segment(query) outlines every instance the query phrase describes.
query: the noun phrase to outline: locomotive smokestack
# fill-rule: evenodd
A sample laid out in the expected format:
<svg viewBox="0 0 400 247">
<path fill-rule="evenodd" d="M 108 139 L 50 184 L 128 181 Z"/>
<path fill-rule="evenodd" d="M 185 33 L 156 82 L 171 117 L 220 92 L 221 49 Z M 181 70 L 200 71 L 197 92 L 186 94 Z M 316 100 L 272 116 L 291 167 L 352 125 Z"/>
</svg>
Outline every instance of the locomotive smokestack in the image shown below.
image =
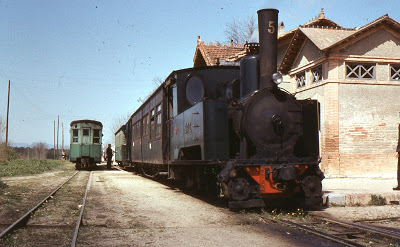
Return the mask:
<svg viewBox="0 0 400 247">
<path fill-rule="evenodd" d="M 259 39 L 260 49 L 259 47 L 260 65 L 260 89 L 265 88 L 271 88 L 275 85 L 272 79 L 272 75 L 276 72 L 277 66 L 277 43 L 278 21 L 278 10 L 274 9 L 263 9 L 258 11 Z"/>
</svg>

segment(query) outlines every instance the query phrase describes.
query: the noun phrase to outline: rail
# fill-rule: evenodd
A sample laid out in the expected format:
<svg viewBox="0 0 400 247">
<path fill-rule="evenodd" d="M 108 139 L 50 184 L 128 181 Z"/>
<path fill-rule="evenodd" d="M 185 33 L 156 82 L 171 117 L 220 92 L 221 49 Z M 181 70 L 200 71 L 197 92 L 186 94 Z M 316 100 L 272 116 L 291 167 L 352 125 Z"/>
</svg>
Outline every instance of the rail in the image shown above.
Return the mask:
<svg viewBox="0 0 400 247">
<path fill-rule="evenodd" d="M 91 171 L 86 186 L 84 197 L 82 203 L 82 207 L 81 205 L 80 211 L 76 225 L 73 236 L 73 241 L 72 239 L 71 247 L 75 247 L 76 246 L 76 242 L 78 237 L 79 230 L 82 222 L 83 214 L 85 207 L 85 206 L 87 195 L 90 185 L 92 173 Z"/>
<path fill-rule="evenodd" d="M 25 225 L 31 216 L 39 207 L 52 198 L 55 193 L 59 190 L 74 177 L 75 177 L 78 172 L 74 172 L 76 173 L 72 176 L 66 181 L 59 186 L 35 206 L 8 227 L 0 233 L 0 239 L 12 232 L 14 230 Z"/>
<path fill-rule="evenodd" d="M 363 225 L 351 222 L 348 222 L 331 218 L 327 217 L 315 216 L 313 215 L 314 218 L 319 218 L 322 220 L 328 221 L 334 223 L 345 226 L 350 227 L 357 228 L 355 229 L 366 231 L 371 233 L 378 234 L 385 237 L 397 240 L 400 240 L 400 234 L 396 232 L 386 229 L 376 227 L 367 225 Z"/>
<path fill-rule="evenodd" d="M 270 220 L 275 223 L 279 223 L 290 227 L 294 227 L 298 229 L 302 230 L 308 233 L 313 234 L 315 235 L 340 244 L 344 246 L 353 247 L 360 247 L 365 246 L 349 240 L 348 240 L 336 235 L 330 234 L 314 229 L 311 227 L 307 227 L 307 226 L 292 222 L 287 220 L 277 219 Z"/>
<path fill-rule="evenodd" d="M 384 228 L 367 225 L 364 225 L 353 222 L 349 222 L 318 215 L 310 214 L 313 220 L 308 223 L 297 223 L 289 220 L 279 219 L 271 219 L 264 217 L 261 218 L 275 223 L 296 228 L 311 234 L 313 234 L 326 239 L 340 244 L 344 246 L 366 246 L 363 241 L 368 238 L 380 244 L 388 246 L 393 243 L 398 244 L 400 243 L 400 233 Z M 317 230 L 314 226 L 318 224 L 330 225 L 332 229 L 330 232 Z"/>
</svg>

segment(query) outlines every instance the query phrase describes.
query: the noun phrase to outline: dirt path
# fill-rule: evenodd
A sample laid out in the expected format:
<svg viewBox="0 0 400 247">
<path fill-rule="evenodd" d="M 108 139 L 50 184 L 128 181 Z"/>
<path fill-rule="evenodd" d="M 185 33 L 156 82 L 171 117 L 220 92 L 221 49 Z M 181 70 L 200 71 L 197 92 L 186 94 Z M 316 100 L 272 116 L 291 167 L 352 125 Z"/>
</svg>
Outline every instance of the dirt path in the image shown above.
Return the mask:
<svg viewBox="0 0 400 247">
<path fill-rule="evenodd" d="M 157 182 L 123 171 L 111 170 L 113 171 L 95 171 L 93 175 L 83 227 L 80 232 L 78 240 L 78 245 L 103 246 L 267 246 L 309 246 L 322 245 L 313 236 L 309 236 L 283 229 L 277 226 L 261 224 L 249 221 L 244 222 L 239 219 L 238 215 L 224 208 L 219 208 L 197 199 Z"/>
</svg>

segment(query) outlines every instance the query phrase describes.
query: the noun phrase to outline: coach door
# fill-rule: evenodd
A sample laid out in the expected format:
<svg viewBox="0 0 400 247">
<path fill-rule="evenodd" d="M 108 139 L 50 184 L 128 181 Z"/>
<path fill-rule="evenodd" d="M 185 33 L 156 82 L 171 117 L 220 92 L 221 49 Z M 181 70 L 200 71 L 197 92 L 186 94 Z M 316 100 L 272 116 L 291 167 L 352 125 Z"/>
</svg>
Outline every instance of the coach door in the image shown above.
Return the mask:
<svg viewBox="0 0 400 247">
<path fill-rule="evenodd" d="M 90 156 L 90 128 L 83 128 L 82 131 L 83 131 L 82 140 L 82 156 Z"/>
<path fill-rule="evenodd" d="M 177 84 L 175 83 L 170 86 L 168 92 L 168 114 L 169 136 L 169 144 L 168 142 L 169 148 L 169 160 L 174 160 L 178 159 L 179 147 L 184 146 L 183 125 L 183 114 L 178 115 L 178 105 Z"/>
</svg>

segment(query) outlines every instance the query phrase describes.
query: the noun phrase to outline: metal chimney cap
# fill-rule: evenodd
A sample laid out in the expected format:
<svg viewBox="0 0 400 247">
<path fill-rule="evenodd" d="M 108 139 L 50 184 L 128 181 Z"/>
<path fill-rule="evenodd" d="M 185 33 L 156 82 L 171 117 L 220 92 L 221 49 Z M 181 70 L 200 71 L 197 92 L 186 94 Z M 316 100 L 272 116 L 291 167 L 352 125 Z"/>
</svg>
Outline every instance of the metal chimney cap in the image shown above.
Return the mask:
<svg viewBox="0 0 400 247">
<path fill-rule="evenodd" d="M 261 9 L 257 11 L 257 13 L 267 11 L 277 11 L 279 14 L 279 10 L 272 8 L 267 8 L 265 9 Z"/>
</svg>

